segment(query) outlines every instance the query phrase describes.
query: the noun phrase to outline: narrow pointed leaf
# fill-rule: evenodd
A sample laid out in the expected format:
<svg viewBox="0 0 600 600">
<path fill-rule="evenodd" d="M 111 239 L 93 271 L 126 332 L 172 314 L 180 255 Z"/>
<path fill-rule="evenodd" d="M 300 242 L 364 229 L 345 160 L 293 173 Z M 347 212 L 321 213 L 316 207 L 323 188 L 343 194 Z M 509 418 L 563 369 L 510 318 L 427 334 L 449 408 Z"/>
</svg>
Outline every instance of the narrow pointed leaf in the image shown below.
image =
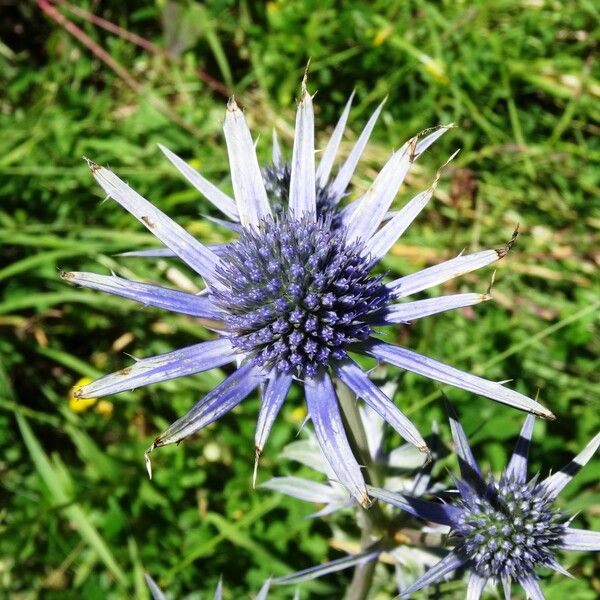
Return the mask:
<svg viewBox="0 0 600 600">
<path fill-rule="evenodd" d="M 303 82 L 301 97 L 297 111 L 291 168 L 289 210 L 298 219 L 306 215 L 316 217 L 316 191 L 314 149 L 314 120 L 312 99 Z"/>
<path fill-rule="evenodd" d="M 413 154 L 415 141 L 413 139 L 392 155 L 360 202 L 357 208 L 352 212 L 346 224 L 348 241 L 361 240 L 366 243 L 377 230 L 393 201 L 409 170 L 414 158 Z"/>
<path fill-rule="evenodd" d="M 75 391 L 75 398 L 92 398 L 110 395 L 155 383 L 210 370 L 235 360 L 236 354 L 229 340 L 225 339 L 218 339 L 197 344 L 163 354 L 139 360 L 132 365 L 121 370 L 105 376 Z"/>
<path fill-rule="evenodd" d="M 274 422 L 285 400 L 291 385 L 292 377 L 275 369 L 272 373 L 267 385 L 264 393 L 256 427 L 255 440 L 255 447 L 258 454 L 262 452 Z"/>
<path fill-rule="evenodd" d="M 381 324 L 408 323 L 415 320 L 436 314 L 448 311 L 475 305 L 482 302 L 488 301 L 492 298 L 490 294 L 467 293 L 443 296 L 421 300 L 390 305 L 380 319 Z"/>
<path fill-rule="evenodd" d="M 275 167 L 281 167 L 283 163 L 282 155 L 279 142 L 277 133 L 275 129 L 273 129 L 272 136 L 272 162 Z"/>
<path fill-rule="evenodd" d="M 285 477 L 275 477 L 259 485 L 259 487 L 267 489 L 300 499 L 306 502 L 321 503 L 326 504 L 330 502 L 338 501 L 346 498 L 341 496 L 340 492 L 341 488 L 336 489 L 328 485 L 298 477 L 289 476 Z"/>
<path fill-rule="evenodd" d="M 404 233 L 427 204 L 433 195 L 434 187 L 432 187 L 427 190 L 418 194 L 414 197 L 401 209 L 378 231 L 369 239 L 365 246 L 364 254 L 369 255 L 375 259 L 379 259 L 386 255 L 400 237 Z"/>
<path fill-rule="evenodd" d="M 600 532 L 596 531 L 587 531 L 568 527 L 563 534 L 560 547 L 566 550 L 590 552 L 593 551 L 600 551 Z"/>
<path fill-rule="evenodd" d="M 549 558 L 547 563 L 550 568 L 556 572 L 564 576 L 569 578 L 574 579 L 574 576 L 561 565 L 557 561 L 555 558 Z"/>
<path fill-rule="evenodd" d="M 243 230 L 243 226 L 238 222 L 234 222 L 221 219 L 214 217 L 210 215 L 203 214 L 202 216 L 206 219 L 229 230 L 240 234 Z M 208 247 L 212 249 L 214 247 L 209 245 Z"/>
<path fill-rule="evenodd" d="M 250 132 L 244 116 L 232 97 L 228 103 L 223 127 L 228 151 L 233 189 L 240 221 L 245 226 L 250 225 L 256 227 L 260 221 L 271 214 L 268 199 Z"/>
<path fill-rule="evenodd" d="M 304 582 L 318 578 L 330 573 L 336 572 L 375 560 L 381 554 L 379 549 L 374 551 L 367 551 L 345 557 L 319 565 L 282 577 L 274 578 L 271 582 L 276 585 L 286 585 Z"/>
<path fill-rule="evenodd" d="M 222 578 L 219 578 L 218 584 L 214 595 L 213 600 L 222 600 L 223 588 Z"/>
<path fill-rule="evenodd" d="M 459 556 L 452 551 L 437 563 L 421 577 L 404 591 L 400 597 L 407 598 L 413 593 L 425 587 L 436 583 L 442 580 L 446 575 L 462 566 L 467 560 Z"/>
<path fill-rule="evenodd" d="M 348 157 L 339 170 L 334 180 L 328 187 L 330 194 L 338 201 L 343 198 L 362 154 L 365 148 L 385 102 L 384 99 L 372 114 L 351 151 Z"/>
<path fill-rule="evenodd" d="M 357 396 L 362 399 L 406 440 L 413 444 L 423 452 L 427 451 L 427 445 L 415 426 L 397 407 L 378 386 L 373 383 L 365 372 L 351 359 L 333 362 L 333 369 L 338 376 Z"/>
<path fill-rule="evenodd" d="M 510 460 L 504 473 L 504 477 L 508 479 L 512 479 L 519 482 L 525 482 L 527 478 L 527 469 L 528 455 L 535 419 L 534 415 L 528 415 L 522 427 L 514 450 Z"/>
<path fill-rule="evenodd" d="M 177 254 L 168 248 L 149 248 L 124 252 L 116 254 L 116 256 L 129 257 L 162 258 L 168 258 L 177 257 Z M 225 226 L 230 229 L 239 233 L 241 230 L 241 225 L 212 217 L 208 215 L 203 215 L 204 218 L 208 220 Z M 206 247 L 217 256 L 221 255 L 227 247 L 227 244 L 207 244 Z"/>
<path fill-rule="evenodd" d="M 579 471 L 593 456 L 600 445 L 600 433 L 598 433 L 574 459 L 559 471 L 550 476 L 540 484 L 546 488 L 548 494 L 552 497 L 556 497 L 568 484 L 571 480 Z"/>
<path fill-rule="evenodd" d="M 533 574 L 519 578 L 519 583 L 523 589 L 526 593 L 528 600 L 545 600 L 545 597 L 541 590 L 538 582 Z"/>
<path fill-rule="evenodd" d="M 255 599 L 256 600 L 267 600 L 268 594 L 270 587 L 272 579 L 270 578 L 265 581 Z"/>
<path fill-rule="evenodd" d="M 147 585 L 150 590 L 153 600 L 167 600 L 164 594 L 153 579 L 145 572 L 144 577 Z"/>
<path fill-rule="evenodd" d="M 115 200 L 142 223 L 160 240 L 174 252 L 193 269 L 207 280 L 211 281 L 215 280 L 215 271 L 219 261 L 217 256 L 182 228 L 126 184 L 111 171 L 92 162 L 88 161 L 92 174 L 108 196 Z"/>
<path fill-rule="evenodd" d="M 439 524 L 452 527 L 457 525 L 460 515 L 460 511 L 452 505 L 432 502 L 406 494 L 402 494 L 390 491 L 385 489 L 372 486 L 367 486 L 368 491 L 371 496 L 401 509 L 414 517 Z"/>
<path fill-rule="evenodd" d="M 469 482 L 473 482 L 474 478 L 478 483 L 483 481 L 483 476 L 476 460 L 473 454 L 469 443 L 463 428 L 454 409 L 451 404 L 447 402 L 447 409 L 455 451 L 459 460 L 459 465 L 463 479 Z"/>
<path fill-rule="evenodd" d="M 506 248 L 483 251 L 466 255 L 462 255 L 436 265 L 397 279 L 388 284 L 388 288 L 394 293 L 397 298 L 405 297 L 433 287 L 459 276 L 476 270 L 493 263 L 502 258 L 506 255 Z"/>
<path fill-rule="evenodd" d="M 443 170 L 454 158 L 458 152 L 457 150 L 438 171 L 435 179 L 430 188 L 412 198 L 401 210 L 395 212 L 387 213 L 382 221 L 388 222 L 378 231 L 373 236 L 367 243 L 364 251 L 366 255 L 370 255 L 374 259 L 379 259 L 383 257 L 412 223 L 429 201 L 436 189 Z"/>
<path fill-rule="evenodd" d="M 501 403 L 535 414 L 544 418 L 553 419 L 554 415 L 538 402 L 499 384 L 459 370 L 434 359 L 421 355 L 408 349 L 386 343 L 379 340 L 372 340 L 369 344 L 363 345 L 364 352 L 378 359 L 437 381 L 484 396 Z"/>
<path fill-rule="evenodd" d="M 221 211 L 225 215 L 234 221 L 239 221 L 239 213 L 235 201 L 200 174 L 187 163 L 163 145 L 159 144 L 160 149 L 180 173 L 205 197 Z"/>
<path fill-rule="evenodd" d="M 175 257 L 178 255 L 169 248 L 149 248 L 139 250 L 123 252 L 117 254 L 117 256 L 128 257 L 136 257 L 159 258 L 166 258 Z"/>
<path fill-rule="evenodd" d="M 133 281 L 115 276 L 106 276 L 83 272 L 68 272 L 61 275 L 63 279 L 72 284 L 120 296 L 137 302 L 147 306 L 151 306 L 196 317 L 218 320 L 223 318 L 222 313 L 205 297 L 146 283 Z"/>
<path fill-rule="evenodd" d="M 358 501 L 362 506 L 366 507 L 370 504 L 360 467 L 352 453 L 343 425 L 336 395 L 329 375 L 325 372 L 321 372 L 316 376 L 305 381 L 305 393 L 309 415 L 313 423 L 317 439 L 326 458 L 339 480 Z"/>
<path fill-rule="evenodd" d="M 157 438 L 151 447 L 150 451 L 157 447 L 179 442 L 205 427 L 231 410 L 249 395 L 261 382 L 264 378 L 259 369 L 249 363 L 240 367 L 219 385 L 210 392 L 185 415 L 172 424 L 168 429 Z"/>
<path fill-rule="evenodd" d="M 512 596 L 511 591 L 511 579 L 509 578 L 504 577 L 501 581 L 504 596 L 504 600 L 511 600 Z"/>
<path fill-rule="evenodd" d="M 485 586 L 487 582 L 487 578 L 481 577 L 472 571 L 469 577 L 466 600 L 480 600 L 482 594 Z"/>
<path fill-rule="evenodd" d="M 352 92 L 338 121 L 323 153 L 316 172 L 316 182 L 318 187 L 325 188 L 328 183 L 333 165 L 344 131 L 347 121 L 354 96 L 354 92 Z"/>
</svg>

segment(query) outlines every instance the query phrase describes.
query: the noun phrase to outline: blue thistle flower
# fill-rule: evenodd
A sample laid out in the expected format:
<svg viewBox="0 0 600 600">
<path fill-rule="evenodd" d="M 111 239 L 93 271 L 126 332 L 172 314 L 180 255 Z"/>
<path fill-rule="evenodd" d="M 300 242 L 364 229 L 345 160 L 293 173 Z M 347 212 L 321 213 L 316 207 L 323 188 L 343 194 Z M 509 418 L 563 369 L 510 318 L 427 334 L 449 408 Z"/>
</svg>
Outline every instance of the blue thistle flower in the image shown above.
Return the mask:
<svg viewBox="0 0 600 600">
<path fill-rule="evenodd" d="M 536 573 L 537 568 L 546 567 L 563 574 L 571 576 L 556 560 L 556 553 L 561 550 L 600 551 L 600 532 L 570 528 L 570 520 L 564 522 L 564 516 L 554 505 L 556 498 L 580 469 L 589 461 L 600 445 L 600 432 L 591 440 L 581 453 L 562 469 L 540 482 L 537 475 L 527 481 L 527 459 L 535 418 L 530 415 L 526 419 L 510 461 L 500 478 L 484 477 L 473 455 L 464 432 L 453 410 L 449 407 L 451 429 L 462 478 L 456 480 L 459 497 L 453 504 L 439 504 L 404 494 L 398 494 L 378 488 L 368 488 L 371 495 L 401 508 L 416 517 L 451 527 L 449 540 L 455 544 L 453 550 L 403 593 L 403 597 L 437 582 L 456 569 L 466 567 L 470 572 L 467 596 L 468 600 L 478 600 L 487 582 L 502 583 L 506 600 L 511 598 L 511 581 L 516 580 L 531 599 L 543 600 Z"/>
<path fill-rule="evenodd" d="M 287 211 L 273 215 L 247 122 L 233 99 L 228 103 L 224 125 L 234 196 L 230 198 L 175 156 L 169 157 L 198 189 L 237 225 L 239 240 L 214 250 L 201 243 L 107 169 L 89 161 L 91 172 L 106 194 L 124 207 L 206 282 L 206 294 L 195 295 L 145 283 L 87 273 L 64 273 L 63 278 L 72 283 L 112 293 L 141 303 L 203 319 L 219 332 L 220 338 L 138 361 L 133 365 L 80 388 L 75 394 L 82 398 L 98 397 L 230 364 L 237 364 L 235 371 L 157 438 L 149 450 L 181 441 L 221 417 L 260 386 L 262 398 L 255 439 L 257 460 L 294 378 L 304 387 L 308 410 L 318 441 L 338 478 L 364 507 L 370 504 L 363 476 L 346 437 L 331 375 L 335 375 L 387 421 L 406 440 L 426 452 L 426 444 L 414 425 L 347 354 L 358 352 L 439 381 L 548 418 L 553 414 L 539 403 L 513 390 L 376 338 L 375 326 L 406 322 L 451 309 L 473 305 L 489 299 L 487 294 L 459 294 L 401 304 L 398 300 L 499 260 L 508 252 L 508 247 L 464 255 L 385 284 L 372 270 L 432 197 L 437 181 L 385 222 L 390 207 L 413 162 L 439 131 L 422 139 L 413 138 L 393 154 L 364 196 L 341 210 L 341 226 L 332 230 L 330 216 L 317 214 L 313 102 L 304 84 L 296 118 Z M 332 163 L 338 141 L 324 152 Z M 318 182 L 328 181 L 330 168 L 322 170 Z"/>
</svg>

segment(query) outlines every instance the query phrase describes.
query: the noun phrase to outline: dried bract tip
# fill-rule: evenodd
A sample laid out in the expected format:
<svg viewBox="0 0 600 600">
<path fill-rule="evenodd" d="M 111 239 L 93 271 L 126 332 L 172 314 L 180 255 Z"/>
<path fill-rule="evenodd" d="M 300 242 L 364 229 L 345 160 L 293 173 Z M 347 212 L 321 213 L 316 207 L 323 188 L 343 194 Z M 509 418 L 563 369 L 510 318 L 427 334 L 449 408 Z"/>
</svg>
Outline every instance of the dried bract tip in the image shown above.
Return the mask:
<svg viewBox="0 0 600 600">
<path fill-rule="evenodd" d="M 232 95 L 229 99 L 227 105 L 227 110 L 230 112 L 234 112 L 238 110 L 239 110 L 239 108 L 237 104 L 234 96 Z"/>
<path fill-rule="evenodd" d="M 257 477 L 258 466 L 261 454 L 261 450 L 257 447 L 255 449 L 255 459 L 253 472 L 252 485 L 253 489 L 256 489 L 256 485 Z"/>
<path fill-rule="evenodd" d="M 306 65 L 301 85 L 302 97 L 307 93 L 307 88 L 306 90 L 307 83 L 308 73 L 310 65 L 311 59 L 309 58 Z"/>
<path fill-rule="evenodd" d="M 427 445 L 421 445 L 423 446 L 418 446 L 418 450 L 421 452 L 426 454 L 425 461 L 422 466 L 422 468 L 424 468 L 431 464 L 433 457 L 432 453 L 430 449 Z"/>
<path fill-rule="evenodd" d="M 491 300 L 492 298 L 491 292 L 495 281 L 496 274 L 496 270 L 494 270 L 492 274 L 490 282 L 486 291 L 484 295 L 485 296 L 484 300 Z"/>
<path fill-rule="evenodd" d="M 496 249 L 496 251 L 499 257 L 502 258 L 511 250 L 515 243 L 518 236 L 519 230 L 519 225 L 517 225 L 510 239 L 506 244 L 504 248 Z"/>
<path fill-rule="evenodd" d="M 415 161 L 416 156 L 416 152 L 418 139 L 418 136 L 414 136 L 409 142 L 409 160 L 411 163 Z"/>
<path fill-rule="evenodd" d="M 99 171 L 102 167 L 91 160 L 84 156 L 83 158 L 86 162 L 92 173 Z"/>
<path fill-rule="evenodd" d="M 152 468 L 151 461 L 149 455 L 154 449 L 155 448 L 155 444 L 153 443 L 144 453 L 144 458 L 145 464 L 148 474 L 150 481 L 152 478 Z"/>
</svg>

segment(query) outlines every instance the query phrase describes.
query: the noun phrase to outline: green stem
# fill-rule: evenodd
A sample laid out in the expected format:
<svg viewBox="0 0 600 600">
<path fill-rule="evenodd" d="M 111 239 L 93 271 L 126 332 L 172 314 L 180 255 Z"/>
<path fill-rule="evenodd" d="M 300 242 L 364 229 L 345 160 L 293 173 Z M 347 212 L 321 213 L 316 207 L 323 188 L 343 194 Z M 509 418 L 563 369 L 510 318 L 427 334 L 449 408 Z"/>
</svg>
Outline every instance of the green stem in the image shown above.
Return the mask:
<svg viewBox="0 0 600 600">
<path fill-rule="evenodd" d="M 370 455 L 366 434 L 358 409 L 356 397 L 352 394 L 348 388 L 340 383 L 337 387 L 337 391 L 343 418 L 350 445 L 356 458 L 364 468 L 365 480 L 374 485 L 380 485 L 380 477 Z M 358 523 L 361 530 L 361 549 L 365 549 L 372 545 L 374 535 L 378 532 L 385 532 L 387 524 L 387 519 L 376 501 L 369 509 L 359 508 Z M 372 584 L 376 562 L 375 560 L 355 567 L 352 580 L 346 593 L 345 600 L 366 600 L 368 594 Z"/>
<path fill-rule="evenodd" d="M 366 600 L 372 584 L 376 563 L 375 559 L 361 565 L 356 566 L 354 571 L 352 580 L 345 596 L 345 600 Z"/>
</svg>

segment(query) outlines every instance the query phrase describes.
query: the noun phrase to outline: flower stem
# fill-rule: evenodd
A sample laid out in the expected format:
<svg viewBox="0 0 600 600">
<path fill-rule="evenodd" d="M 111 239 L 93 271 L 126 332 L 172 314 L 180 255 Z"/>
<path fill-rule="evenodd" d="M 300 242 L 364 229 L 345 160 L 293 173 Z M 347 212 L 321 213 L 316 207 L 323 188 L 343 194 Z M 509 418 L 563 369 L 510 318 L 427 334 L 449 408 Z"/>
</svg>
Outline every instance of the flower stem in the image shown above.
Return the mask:
<svg viewBox="0 0 600 600">
<path fill-rule="evenodd" d="M 357 400 L 347 387 L 340 383 L 337 387 L 337 392 L 349 442 L 355 456 L 361 465 L 365 467 L 365 480 L 374 485 L 379 485 L 379 475 L 370 454 L 366 435 L 357 404 Z M 369 509 L 359 508 L 358 523 L 361 530 L 361 549 L 365 549 L 372 545 L 376 533 L 385 531 L 387 527 L 387 521 L 383 512 L 376 501 Z M 372 584 L 375 569 L 376 561 L 372 561 L 355 567 L 352 580 L 346 593 L 345 600 L 366 600 L 368 594 Z"/>
<path fill-rule="evenodd" d="M 372 584 L 376 564 L 376 560 L 375 560 L 356 566 L 354 571 L 352 580 L 346 593 L 345 600 L 366 600 Z"/>
</svg>

